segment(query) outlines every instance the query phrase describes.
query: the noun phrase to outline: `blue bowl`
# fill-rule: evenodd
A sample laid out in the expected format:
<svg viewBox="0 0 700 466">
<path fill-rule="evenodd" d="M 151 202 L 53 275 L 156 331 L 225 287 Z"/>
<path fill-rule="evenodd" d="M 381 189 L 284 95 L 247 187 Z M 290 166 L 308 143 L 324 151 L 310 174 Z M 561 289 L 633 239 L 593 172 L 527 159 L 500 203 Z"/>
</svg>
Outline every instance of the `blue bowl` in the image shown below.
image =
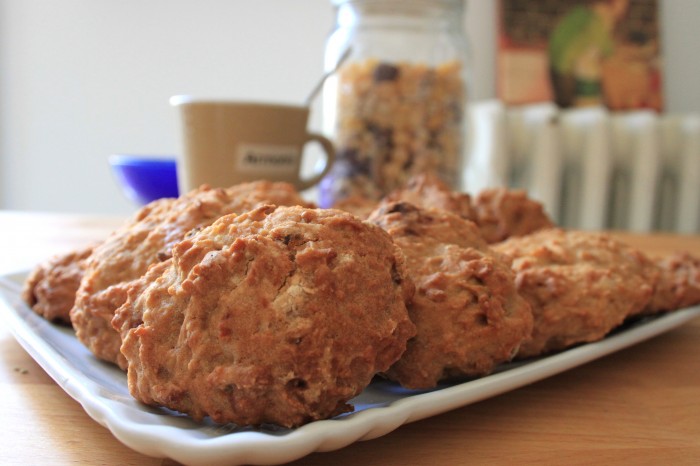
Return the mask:
<svg viewBox="0 0 700 466">
<path fill-rule="evenodd" d="M 127 198 L 138 204 L 143 205 L 160 198 L 169 197 L 175 197 L 179 195 L 177 179 L 176 161 L 173 156 L 163 157 L 118 154 L 109 156 L 109 163 L 118 182 Z"/>
</svg>

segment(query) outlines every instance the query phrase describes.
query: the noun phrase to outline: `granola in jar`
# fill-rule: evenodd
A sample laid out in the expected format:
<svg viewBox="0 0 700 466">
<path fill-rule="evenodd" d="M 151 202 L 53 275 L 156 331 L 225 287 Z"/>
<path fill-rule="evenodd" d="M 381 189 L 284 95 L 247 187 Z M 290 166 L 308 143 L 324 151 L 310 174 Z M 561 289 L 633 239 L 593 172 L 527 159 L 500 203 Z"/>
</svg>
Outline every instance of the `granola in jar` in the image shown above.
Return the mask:
<svg viewBox="0 0 700 466">
<path fill-rule="evenodd" d="M 336 162 L 329 175 L 322 181 L 320 189 L 320 202 L 324 207 L 351 196 L 360 196 L 376 200 L 387 193 L 404 185 L 407 179 L 416 174 L 434 173 L 451 186 L 456 186 L 461 164 L 463 146 L 465 87 L 462 72 L 462 63 L 454 59 L 436 66 L 405 61 L 392 63 L 372 58 L 345 64 L 338 70 L 335 127 Z"/>
<path fill-rule="evenodd" d="M 468 41 L 464 29 L 465 0 L 331 0 L 336 10 L 335 27 L 327 38 L 324 57 L 324 67 L 329 77 L 323 85 L 323 131 L 335 144 L 336 159 L 332 168 L 319 187 L 318 200 L 321 207 L 330 207 L 347 198 L 376 200 L 405 184 L 410 177 L 422 174 L 437 177 L 452 188 L 458 189 L 462 170 L 468 82 L 471 72 Z"/>
</svg>

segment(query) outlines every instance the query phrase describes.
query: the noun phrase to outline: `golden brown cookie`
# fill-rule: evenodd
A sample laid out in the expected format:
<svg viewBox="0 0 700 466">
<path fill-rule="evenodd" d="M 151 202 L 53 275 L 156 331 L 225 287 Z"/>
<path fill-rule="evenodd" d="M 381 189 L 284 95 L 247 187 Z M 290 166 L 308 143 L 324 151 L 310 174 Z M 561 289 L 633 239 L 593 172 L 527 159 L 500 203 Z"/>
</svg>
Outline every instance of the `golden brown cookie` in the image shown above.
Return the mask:
<svg viewBox="0 0 700 466">
<path fill-rule="evenodd" d="M 519 190 L 510 190 L 503 188 L 490 188 L 480 192 L 473 200 L 474 220 L 478 225 L 482 234 L 488 243 L 494 243 L 502 241 L 508 238 L 522 236 L 546 228 L 550 228 L 554 226 L 553 222 L 545 212 L 542 204 L 528 197 L 525 191 Z"/>
<path fill-rule="evenodd" d="M 374 200 L 358 195 L 353 195 L 336 202 L 333 206 L 334 209 L 342 210 L 353 214 L 362 219 L 366 219 L 377 206 L 378 202 Z"/>
<path fill-rule="evenodd" d="M 518 290 L 531 304 L 535 321 L 532 338 L 524 342 L 518 353 L 519 358 L 531 357 L 564 349 L 579 343 L 590 342 L 602 339 L 628 317 L 639 314 L 649 303 L 658 278 L 657 270 L 653 263 L 643 254 L 603 233 L 547 229 L 522 237 L 512 238 L 492 246 L 495 250 L 512 258 Z"/>
<path fill-rule="evenodd" d="M 686 252 L 680 252 L 654 259 L 660 270 L 660 279 L 652 300 L 645 313 L 651 314 L 676 310 L 695 305 L 700 303 L 700 259 Z"/>
<path fill-rule="evenodd" d="M 241 184 L 227 189 L 214 189 L 204 186 L 175 199 L 160 199 L 145 206 L 121 228 L 95 249 L 87 264 L 84 276 L 76 295 L 76 301 L 70 315 L 77 337 L 100 359 L 116 363 L 124 369 L 127 363 L 119 351 L 121 342 L 118 333 L 112 328 L 111 323 L 114 313 L 125 301 L 129 283 L 143 275 L 150 265 L 166 260 L 171 254 L 172 246 L 183 239 L 190 231 L 206 227 L 224 214 L 244 212 L 261 203 L 290 204 L 305 204 L 291 184 L 262 181 Z"/>
<path fill-rule="evenodd" d="M 390 368 L 386 375 L 407 388 L 421 389 L 434 387 L 439 381 L 455 377 L 484 375 L 492 371 L 496 365 L 511 359 L 524 339 L 529 337 L 532 326 L 532 316 L 529 305 L 516 291 L 509 262 L 489 248 L 474 223 L 443 210 L 435 209 L 423 209 L 407 203 L 383 205 L 369 218 L 387 231 L 406 256 L 409 275 L 416 284 L 416 293 L 409 307 L 409 314 L 417 329 L 417 335 L 409 343 L 406 351 L 399 361 Z"/>
<path fill-rule="evenodd" d="M 210 416 L 215 422 L 248 425 L 271 423 L 289 427 L 337 415 L 352 409 L 346 402 L 361 392 L 376 373 L 386 370 L 405 351 L 406 341 L 416 333 L 405 306 L 414 289 L 405 272 L 403 256 L 384 231 L 344 211 L 265 206 L 238 216 L 228 215 L 174 247 L 172 261 L 159 275 L 152 267 L 146 282 L 132 288 L 128 302 L 118 311 L 114 324 L 126 333 L 121 350 L 128 360 L 128 381 L 131 394 L 146 404 L 165 407 L 189 414 L 197 420 Z M 140 316 L 143 323 L 132 328 Z"/>
<path fill-rule="evenodd" d="M 472 206 L 471 197 L 467 194 L 451 190 L 448 186 L 435 175 L 427 174 L 421 174 L 412 177 L 408 180 L 405 186 L 390 193 L 382 199 L 382 204 L 386 205 L 398 202 L 406 202 L 422 208 L 435 208 L 445 210 L 465 219 L 472 220 L 476 220 L 476 214 Z"/>
<path fill-rule="evenodd" d="M 23 300 L 38 314 L 50 321 L 67 325 L 71 325 L 69 313 L 74 304 L 76 294 L 85 269 L 87 259 L 92 253 L 93 245 L 82 249 L 55 256 L 35 267 L 25 281 L 22 293 Z"/>
<path fill-rule="evenodd" d="M 138 278 L 126 283 L 124 286 L 126 296 L 125 301 L 115 312 L 111 324 L 114 329 L 119 333 L 122 342 L 130 330 L 137 327 L 143 323 L 142 306 L 134 306 L 133 304 L 153 282 L 159 279 L 168 268 L 172 267 L 172 256 L 164 261 L 151 265 L 145 274 Z"/>
</svg>

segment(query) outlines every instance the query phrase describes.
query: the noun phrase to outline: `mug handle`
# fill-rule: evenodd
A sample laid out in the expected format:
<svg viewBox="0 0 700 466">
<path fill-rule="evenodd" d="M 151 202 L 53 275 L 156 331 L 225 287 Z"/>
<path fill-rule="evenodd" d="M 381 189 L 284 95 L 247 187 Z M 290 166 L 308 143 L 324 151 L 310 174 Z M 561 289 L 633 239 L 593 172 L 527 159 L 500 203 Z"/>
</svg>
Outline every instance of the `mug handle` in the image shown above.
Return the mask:
<svg viewBox="0 0 700 466">
<path fill-rule="evenodd" d="M 335 159 L 335 149 L 333 144 L 330 140 L 323 136 L 315 133 L 307 133 L 307 139 L 304 145 L 305 145 L 313 141 L 318 142 L 322 147 L 326 155 L 326 162 L 322 172 L 307 180 L 299 180 L 297 184 L 297 189 L 302 190 L 306 189 L 318 183 L 329 171 Z M 303 150 L 302 152 L 302 158 L 303 156 Z"/>
</svg>

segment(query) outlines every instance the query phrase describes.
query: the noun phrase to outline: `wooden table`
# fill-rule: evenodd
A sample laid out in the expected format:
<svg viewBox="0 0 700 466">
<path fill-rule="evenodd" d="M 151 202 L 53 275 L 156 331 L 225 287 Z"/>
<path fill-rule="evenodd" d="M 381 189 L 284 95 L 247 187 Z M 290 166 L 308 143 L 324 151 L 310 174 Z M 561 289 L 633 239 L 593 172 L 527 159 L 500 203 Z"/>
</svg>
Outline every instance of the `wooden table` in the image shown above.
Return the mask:
<svg viewBox="0 0 700 466">
<path fill-rule="evenodd" d="M 700 318 L 682 327 L 620 352 L 534 384 L 460 409 L 404 426 L 380 439 L 357 443 L 338 451 L 308 455 L 294 464 L 374 465 L 539 464 L 700 464 Z M 170 460 L 150 458 L 130 450 L 85 414 L 80 405 L 63 392 L 16 342 L 4 324 L 0 321 L 0 425 L 4 428 L 0 440 L 0 464 L 62 464 L 140 465 L 176 464 Z M 51 254 L 68 250 L 104 237 L 120 223 L 121 219 L 112 217 L 0 212 L 0 274 L 28 268 Z M 682 248 L 700 256 L 700 236 L 617 234 L 625 241 L 646 251 L 660 253 Z"/>
</svg>

